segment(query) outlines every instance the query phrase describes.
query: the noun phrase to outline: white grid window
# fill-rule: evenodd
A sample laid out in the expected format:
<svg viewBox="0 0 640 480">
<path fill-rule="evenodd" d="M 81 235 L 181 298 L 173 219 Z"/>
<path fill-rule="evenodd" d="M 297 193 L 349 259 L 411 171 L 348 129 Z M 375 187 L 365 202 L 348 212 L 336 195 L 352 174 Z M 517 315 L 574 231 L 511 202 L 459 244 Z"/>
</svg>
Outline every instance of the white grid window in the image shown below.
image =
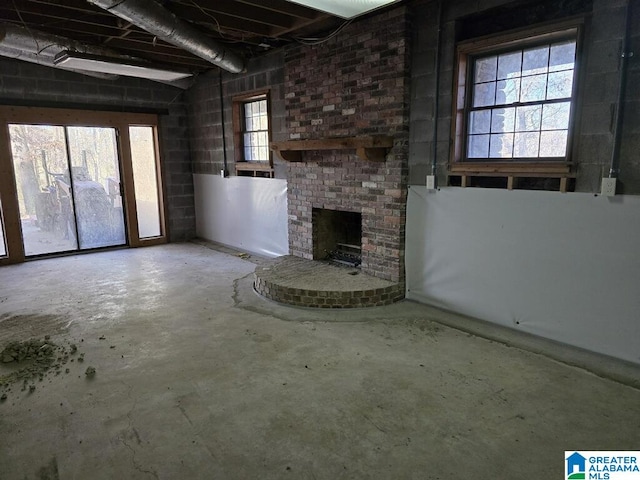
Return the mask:
<svg viewBox="0 0 640 480">
<path fill-rule="evenodd" d="M 569 134 L 569 127 L 572 104 L 576 50 L 576 39 L 571 39 L 479 57 L 472 59 L 472 91 L 468 112 L 466 158 L 470 160 L 553 159 L 566 159 Z"/>
<path fill-rule="evenodd" d="M 244 161 L 269 161 L 269 144 L 267 99 L 261 99 L 254 101 L 250 101 L 243 104 L 244 123 L 243 134 Z"/>
</svg>

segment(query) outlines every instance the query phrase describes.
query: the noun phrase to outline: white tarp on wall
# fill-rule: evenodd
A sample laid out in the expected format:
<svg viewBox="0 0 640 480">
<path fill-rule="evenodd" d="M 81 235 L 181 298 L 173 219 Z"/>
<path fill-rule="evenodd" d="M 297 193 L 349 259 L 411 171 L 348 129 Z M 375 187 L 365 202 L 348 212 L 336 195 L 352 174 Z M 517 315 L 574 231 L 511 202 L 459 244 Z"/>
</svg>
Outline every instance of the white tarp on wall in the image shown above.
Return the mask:
<svg viewBox="0 0 640 480">
<path fill-rule="evenodd" d="M 640 196 L 601 197 L 592 194 L 497 190 L 468 188 L 444 188 L 439 191 L 428 191 L 422 186 L 413 186 L 409 189 L 406 254 L 408 298 L 640 364 Z"/>
<path fill-rule="evenodd" d="M 269 257 L 273 257 L 288 254 L 288 241 L 287 184 L 286 180 L 243 177 L 224 178 L 214 175 L 194 174 L 196 218 L 196 233 L 198 237 Z"/>
</svg>

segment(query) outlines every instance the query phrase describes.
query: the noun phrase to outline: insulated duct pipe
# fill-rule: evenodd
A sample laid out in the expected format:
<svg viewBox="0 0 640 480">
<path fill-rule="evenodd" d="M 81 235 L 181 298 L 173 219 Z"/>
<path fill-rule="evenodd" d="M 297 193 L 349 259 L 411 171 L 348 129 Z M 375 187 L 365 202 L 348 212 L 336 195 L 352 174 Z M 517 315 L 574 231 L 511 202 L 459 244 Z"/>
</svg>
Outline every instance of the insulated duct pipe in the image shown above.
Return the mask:
<svg viewBox="0 0 640 480">
<path fill-rule="evenodd" d="M 0 56 L 21 60 L 46 66 L 53 67 L 102 79 L 117 79 L 118 75 L 100 73 L 62 67 L 54 64 L 54 58 L 60 51 L 69 50 L 104 55 L 116 56 L 116 53 L 97 47 L 91 47 L 67 38 L 31 30 L 9 23 L 0 23 Z"/>
<path fill-rule="evenodd" d="M 173 14 L 153 0 L 86 0 L 90 3 L 102 8 L 119 17 L 139 27 L 169 43 L 179 47 L 232 73 L 241 73 L 244 69 L 244 63 L 241 58 Z"/>
</svg>

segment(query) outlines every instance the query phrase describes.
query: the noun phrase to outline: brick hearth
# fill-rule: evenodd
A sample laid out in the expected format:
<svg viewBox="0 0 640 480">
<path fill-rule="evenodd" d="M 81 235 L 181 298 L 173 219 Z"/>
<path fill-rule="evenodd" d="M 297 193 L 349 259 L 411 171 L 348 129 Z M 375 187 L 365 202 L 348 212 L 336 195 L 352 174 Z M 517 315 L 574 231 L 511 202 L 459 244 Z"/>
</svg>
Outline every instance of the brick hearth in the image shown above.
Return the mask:
<svg viewBox="0 0 640 480">
<path fill-rule="evenodd" d="M 321 308 L 356 308 L 388 305 L 405 297 L 403 285 L 359 273 L 358 269 L 335 266 L 324 262 L 312 261 L 292 256 L 285 256 L 266 262 L 255 269 L 254 289 L 263 296 L 278 302 L 299 306 Z"/>
</svg>

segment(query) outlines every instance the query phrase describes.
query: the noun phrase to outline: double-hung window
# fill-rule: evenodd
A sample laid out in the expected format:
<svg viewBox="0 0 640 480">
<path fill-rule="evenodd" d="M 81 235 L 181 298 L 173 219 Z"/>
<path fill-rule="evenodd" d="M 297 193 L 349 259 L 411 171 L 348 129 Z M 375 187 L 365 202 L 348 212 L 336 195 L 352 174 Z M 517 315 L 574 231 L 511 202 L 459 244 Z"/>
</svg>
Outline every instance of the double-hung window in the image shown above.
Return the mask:
<svg viewBox="0 0 640 480">
<path fill-rule="evenodd" d="M 546 33 L 521 39 L 509 39 L 481 45 L 472 42 L 459 48 L 459 53 L 454 158 L 454 162 L 507 162 L 512 164 L 516 162 L 530 163 L 569 162 L 572 117 L 575 106 L 575 93 L 577 29 Z"/>
<path fill-rule="evenodd" d="M 269 132 L 267 102 L 266 98 L 249 101 L 243 103 L 243 117 L 244 121 L 243 140 L 244 157 L 245 161 L 258 161 L 269 162 Z"/>
<path fill-rule="evenodd" d="M 269 146 L 270 137 L 269 104 L 267 92 L 234 99 L 234 120 L 236 159 L 236 171 L 239 175 L 260 176 L 272 176 L 272 158 Z"/>
</svg>

